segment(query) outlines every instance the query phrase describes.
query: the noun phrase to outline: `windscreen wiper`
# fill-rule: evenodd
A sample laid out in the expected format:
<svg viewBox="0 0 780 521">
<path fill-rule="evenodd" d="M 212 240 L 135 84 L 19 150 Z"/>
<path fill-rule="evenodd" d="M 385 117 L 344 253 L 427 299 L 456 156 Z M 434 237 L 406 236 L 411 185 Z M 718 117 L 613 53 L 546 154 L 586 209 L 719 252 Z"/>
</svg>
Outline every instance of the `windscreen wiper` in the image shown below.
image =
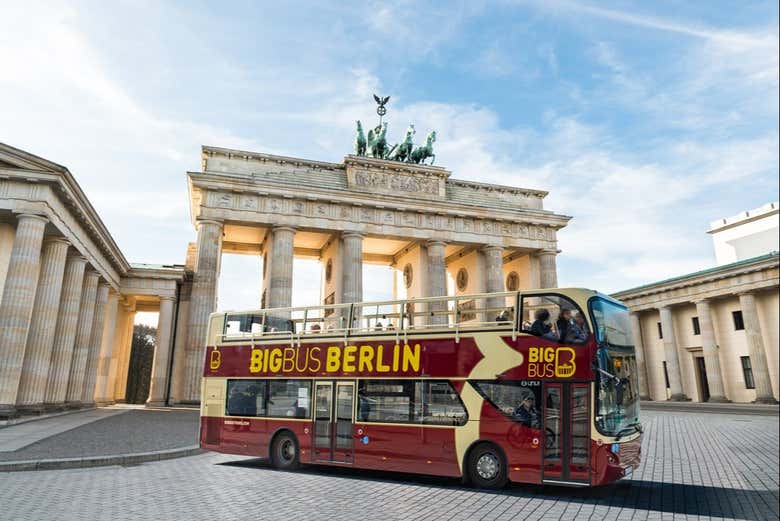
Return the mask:
<svg viewBox="0 0 780 521">
<path fill-rule="evenodd" d="M 637 432 L 642 433 L 641 425 L 638 421 L 634 423 L 630 424 L 619 431 L 615 437 L 615 441 L 619 441 L 621 437 L 627 434 L 631 434 L 633 432 Z"/>
</svg>

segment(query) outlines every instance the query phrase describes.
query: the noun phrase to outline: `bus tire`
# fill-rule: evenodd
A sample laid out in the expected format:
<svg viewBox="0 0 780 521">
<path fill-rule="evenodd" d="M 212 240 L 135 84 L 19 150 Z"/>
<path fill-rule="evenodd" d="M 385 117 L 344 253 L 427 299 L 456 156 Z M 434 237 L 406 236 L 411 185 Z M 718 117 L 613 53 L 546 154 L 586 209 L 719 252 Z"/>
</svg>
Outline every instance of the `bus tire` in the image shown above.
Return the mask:
<svg viewBox="0 0 780 521">
<path fill-rule="evenodd" d="M 288 431 L 282 431 L 275 436 L 271 444 L 270 457 L 272 463 L 275 468 L 282 470 L 292 470 L 297 469 L 300 465 L 300 455 L 298 442 L 294 434 Z"/>
<path fill-rule="evenodd" d="M 508 475 L 506 459 L 502 451 L 495 445 L 491 443 L 481 443 L 472 449 L 469 454 L 468 461 L 468 477 L 471 484 L 478 488 L 491 489 L 500 489 L 504 487 L 508 480 Z"/>
</svg>

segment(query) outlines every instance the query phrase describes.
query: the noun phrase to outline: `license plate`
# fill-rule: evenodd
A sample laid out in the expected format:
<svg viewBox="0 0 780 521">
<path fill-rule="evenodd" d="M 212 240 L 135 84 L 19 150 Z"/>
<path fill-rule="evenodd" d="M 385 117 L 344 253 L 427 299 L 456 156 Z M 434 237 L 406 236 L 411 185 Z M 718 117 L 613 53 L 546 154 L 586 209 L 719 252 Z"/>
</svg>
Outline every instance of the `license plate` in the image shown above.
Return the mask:
<svg viewBox="0 0 780 521">
<path fill-rule="evenodd" d="M 631 475 L 633 471 L 633 467 L 627 467 L 625 468 L 624 469 L 624 477 L 627 477 Z"/>
</svg>

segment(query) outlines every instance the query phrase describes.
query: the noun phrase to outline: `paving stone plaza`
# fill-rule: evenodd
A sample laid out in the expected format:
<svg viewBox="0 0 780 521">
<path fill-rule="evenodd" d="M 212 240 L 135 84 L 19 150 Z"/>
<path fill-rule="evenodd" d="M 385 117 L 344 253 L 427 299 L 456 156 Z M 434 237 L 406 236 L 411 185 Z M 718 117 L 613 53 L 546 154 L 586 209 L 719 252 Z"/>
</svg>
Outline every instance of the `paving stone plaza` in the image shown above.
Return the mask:
<svg viewBox="0 0 780 521">
<path fill-rule="evenodd" d="M 632 478 L 604 488 L 582 489 L 512 485 L 497 493 L 466 488 L 456 480 L 325 467 L 306 467 L 296 472 L 278 472 L 260 460 L 211 453 L 160 462 L 124 467 L 117 466 L 53 471 L 0 473 L 0 498 L 4 519 L 24 520 L 69 519 L 283 519 L 424 519 L 433 520 L 584 519 L 605 520 L 642 519 L 777 519 L 780 513 L 778 490 L 778 416 L 645 411 L 642 418 L 646 425 L 642 465 Z"/>
</svg>

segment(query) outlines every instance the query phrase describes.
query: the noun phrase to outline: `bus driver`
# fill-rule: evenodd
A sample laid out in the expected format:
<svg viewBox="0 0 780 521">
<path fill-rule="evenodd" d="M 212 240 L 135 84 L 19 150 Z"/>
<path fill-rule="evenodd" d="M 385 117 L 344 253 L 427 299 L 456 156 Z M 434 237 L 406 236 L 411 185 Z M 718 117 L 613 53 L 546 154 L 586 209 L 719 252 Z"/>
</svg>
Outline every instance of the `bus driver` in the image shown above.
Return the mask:
<svg viewBox="0 0 780 521">
<path fill-rule="evenodd" d="M 520 404 L 515 411 L 514 415 L 520 423 L 530 428 L 539 429 L 540 427 L 539 414 L 535 407 L 535 400 L 534 396 L 530 391 L 526 391 L 523 395 Z"/>
</svg>

